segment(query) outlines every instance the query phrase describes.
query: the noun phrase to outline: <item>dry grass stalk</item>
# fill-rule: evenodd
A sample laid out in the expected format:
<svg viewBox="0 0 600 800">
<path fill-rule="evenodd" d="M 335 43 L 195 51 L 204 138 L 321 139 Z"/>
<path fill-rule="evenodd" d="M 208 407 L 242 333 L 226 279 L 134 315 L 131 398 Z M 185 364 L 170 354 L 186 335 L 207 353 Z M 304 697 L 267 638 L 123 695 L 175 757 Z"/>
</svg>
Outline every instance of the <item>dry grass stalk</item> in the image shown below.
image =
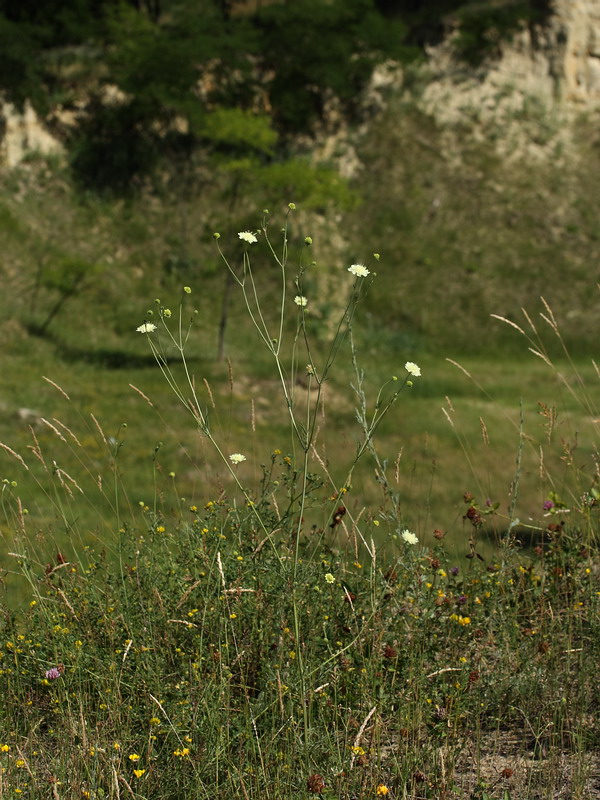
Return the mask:
<svg viewBox="0 0 600 800">
<path fill-rule="evenodd" d="M 64 424 L 59 420 L 53 416 L 53 421 L 60 427 L 69 434 L 78 446 L 82 448 L 82 446 L 76 435 Z"/>
<path fill-rule="evenodd" d="M 30 431 L 35 445 L 27 445 L 28 449 L 30 449 L 37 459 L 41 462 L 46 472 L 48 469 L 42 454 L 40 445 L 34 430 L 32 426 L 29 426 Z"/>
<path fill-rule="evenodd" d="M 108 443 L 106 438 L 98 421 L 92 412 L 90 415 L 101 437 L 104 444 L 108 446 Z"/>
<path fill-rule="evenodd" d="M 154 408 L 154 404 L 152 402 L 145 394 L 145 393 L 134 385 L 130 383 L 129 382 L 129 387 L 131 388 L 147 402 L 150 406 Z"/>
<path fill-rule="evenodd" d="M 70 402 L 71 399 L 69 395 L 56 383 L 47 377 L 46 376 L 42 376 L 43 380 L 44 380 L 54 387 L 54 388 L 62 394 L 62 396 Z"/>
<path fill-rule="evenodd" d="M 47 420 L 41 416 L 40 421 L 53 431 L 58 438 L 65 443 L 68 443 L 64 437 L 60 431 L 51 423 Z"/>
<path fill-rule="evenodd" d="M 2 448 L 20 462 L 23 467 L 29 472 L 29 468 L 26 464 L 22 457 L 11 448 L 7 445 L 1 442 L 0 443 L 0 447 Z"/>
<path fill-rule="evenodd" d="M 211 388 L 206 378 L 203 378 L 203 382 L 207 391 L 213 410 L 216 410 L 216 406 L 212 392 Z"/>
<path fill-rule="evenodd" d="M 461 365 L 457 362 L 452 359 L 446 357 L 446 361 L 450 363 L 462 371 L 469 379 L 473 380 L 473 379 L 470 373 Z"/>
<path fill-rule="evenodd" d="M 502 316 L 495 314 L 490 314 L 491 317 L 499 320 L 514 328 L 523 335 L 526 336 L 524 330 L 518 325 L 514 322 Z"/>
</svg>

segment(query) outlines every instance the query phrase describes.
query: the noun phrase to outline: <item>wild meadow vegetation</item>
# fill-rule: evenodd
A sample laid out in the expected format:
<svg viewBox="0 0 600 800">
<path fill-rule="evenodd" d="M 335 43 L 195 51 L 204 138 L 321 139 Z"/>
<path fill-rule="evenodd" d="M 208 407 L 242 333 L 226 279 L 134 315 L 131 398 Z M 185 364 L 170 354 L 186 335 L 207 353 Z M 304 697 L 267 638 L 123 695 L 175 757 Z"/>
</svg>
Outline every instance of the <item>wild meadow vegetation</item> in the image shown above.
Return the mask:
<svg viewBox="0 0 600 800">
<path fill-rule="evenodd" d="M 431 354 L 415 362 L 409 349 L 396 355 L 395 369 L 375 388 L 361 359 L 360 315 L 384 268 L 378 252 L 336 270 L 341 311 L 325 335 L 309 311 L 317 299 L 312 237 L 291 236 L 296 206 L 291 202 L 286 215 L 228 236 L 213 233 L 216 258 L 232 280 L 256 365 L 280 408 L 276 448 L 260 430 L 258 395 L 242 425 L 234 389 L 239 365 L 227 364 L 228 391 L 217 397 L 198 367 L 194 341 L 204 325 L 194 287 L 182 283 L 171 301 L 156 296 L 129 323 L 128 336 L 139 341 L 174 401 L 167 414 L 184 420 L 185 442 L 165 460 L 155 433 L 162 419 L 143 380 L 131 385 L 130 419 L 144 428 L 148 477 L 132 496 L 124 471 L 129 422 L 110 432 L 93 412 L 73 413 L 70 389 L 46 374 L 41 381 L 64 410 L 30 423 L 29 444 L 19 451 L 2 443 L 11 471 L 2 488 L 9 602 L 3 608 L 0 675 L 4 700 L 0 717 L 0 790 L 5 797 L 274 798 L 508 798 L 593 797 L 597 790 L 600 577 L 598 571 L 598 460 L 592 431 L 583 462 L 576 439 L 557 441 L 561 419 L 556 406 L 540 404 L 541 444 L 525 431 L 524 408 L 512 424 L 513 474 L 505 497 L 487 496 L 469 444 L 458 431 L 467 472 L 453 472 L 461 516 L 435 525 L 441 510 L 411 507 L 401 452 L 383 432 L 406 416 L 416 428 L 435 368 Z M 597 424 L 594 387 L 571 360 L 557 369 L 545 347 L 546 330 L 563 342 L 553 309 L 547 304 L 541 322 L 525 316 L 523 325 L 501 318 L 574 403 Z M 520 520 L 521 492 L 534 460 L 538 513 Z M 196 489 L 184 496 L 175 461 L 194 462 Z M 25 506 L 33 484 L 39 487 L 47 517 Z M 478 382 L 466 367 L 453 359 L 449 365 L 466 385 Z M 357 478 L 364 461 L 376 493 L 364 493 Z M 441 413 L 451 431 L 458 422 L 449 396 Z M 489 427 L 479 418 L 481 443 L 491 451 Z M 344 385 L 351 414 L 336 396 Z M 266 263 L 276 276 L 265 281 Z"/>
<path fill-rule="evenodd" d="M 366 2 L 81 2 L 0 4 L 0 81 L 13 104 L 31 101 L 65 143 L 64 157 L 32 157 L 0 175 L 2 394 L 0 398 L 0 798 L 170 798 L 465 800 L 587 800 L 600 796 L 599 660 L 600 656 L 598 302 L 598 135 L 594 120 L 580 117 L 565 152 L 552 114 L 531 102 L 518 112 L 523 137 L 512 158 L 498 157 L 494 142 L 505 133 L 467 108 L 461 124 L 443 127 L 417 101 L 427 79 L 421 52 L 454 19 L 458 57 L 480 67 L 519 26 L 541 24 L 549 9 L 545 0 L 491 4 Z M 402 78 L 370 100 L 362 95 L 375 66 L 391 57 L 402 63 Z M 537 162 L 517 153 L 524 141 L 548 150 Z M 327 160 L 316 156 L 329 133 L 343 134 Z"/>
</svg>

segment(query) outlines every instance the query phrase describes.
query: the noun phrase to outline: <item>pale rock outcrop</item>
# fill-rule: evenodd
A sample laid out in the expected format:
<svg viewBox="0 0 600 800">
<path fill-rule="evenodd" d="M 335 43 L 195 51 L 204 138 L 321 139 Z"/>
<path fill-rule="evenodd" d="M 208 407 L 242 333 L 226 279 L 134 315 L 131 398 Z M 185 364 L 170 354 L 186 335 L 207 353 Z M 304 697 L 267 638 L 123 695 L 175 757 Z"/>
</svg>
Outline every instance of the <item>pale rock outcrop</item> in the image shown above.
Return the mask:
<svg viewBox="0 0 600 800">
<path fill-rule="evenodd" d="M 29 102 L 26 102 L 22 110 L 17 109 L 13 104 L 6 102 L 0 102 L 0 168 L 11 168 L 16 166 L 27 156 L 34 152 L 46 155 L 60 154 L 64 151 L 61 143 L 49 132 Z"/>
<path fill-rule="evenodd" d="M 497 151 L 507 157 L 524 155 L 542 158 L 568 147 L 571 139 L 571 123 L 581 113 L 597 114 L 600 110 L 600 0 L 555 0 L 552 14 L 546 25 L 525 27 L 503 46 L 500 58 L 490 60 L 477 69 L 465 65 L 456 58 L 452 43 L 453 33 L 440 45 L 430 50 L 426 68 L 425 87 L 419 100 L 420 106 L 443 126 L 453 127 L 466 124 L 475 137 L 494 142 Z"/>
<path fill-rule="evenodd" d="M 554 17 L 552 25 L 553 29 L 559 31 L 564 42 L 562 49 L 563 95 L 567 102 L 600 105 L 600 2 L 596 0 L 556 0 Z"/>
<path fill-rule="evenodd" d="M 501 57 L 489 61 L 476 70 L 457 59 L 452 44 L 452 31 L 443 43 L 429 51 L 426 65 L 422 67 L 418 83 L 423 87 L 416 102 L 445 128 L 467 125 L 473 137 L 492 142 L 502 155 L 545 157 L 569 146 L 572 120 L 580 113 L 600 114 L 600 0 L 554 0 L 552 14 L 546 25 L 525 27 L 509 42 L 503 44 Z M 0 102 L 0 167 L 15 167 L 28 153 L 57 154 L 64 151 L 60 141 L 50 133 L 28 102 L 21 112 L 8 102 Z M 345 177 L 353 176 L 361 168 L 350 141 L 348 125 L 338 112 L 332 99 L 330 111 L 317 138 L 315 158 L 336 161 Z M 366 120 L 372 117 L 383 103 L 382 96 L 394 85 L 402 91 L 403 71 L 395 65 L 385 64 L 377 69 L 363 100 Z M 68 125 L 77 121 L 76 114 L 62 122 Z"/>
</svg>

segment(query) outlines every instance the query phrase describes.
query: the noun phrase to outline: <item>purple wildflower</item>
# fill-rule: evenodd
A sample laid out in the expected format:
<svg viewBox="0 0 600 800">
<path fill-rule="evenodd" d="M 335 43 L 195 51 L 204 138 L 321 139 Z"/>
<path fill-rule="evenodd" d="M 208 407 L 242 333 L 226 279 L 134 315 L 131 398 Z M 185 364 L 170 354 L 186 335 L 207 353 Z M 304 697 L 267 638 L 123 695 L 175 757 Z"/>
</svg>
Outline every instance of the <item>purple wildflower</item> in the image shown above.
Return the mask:
<svg viewBox="0 0 600 800">
<path fill-rule="evenodd" d="M 458 604 L 462 605 L 466 603 L 468 598 L 467 597 L 466 595 L 462 594 L 457 599 Z"/>
<path fill-rule="evenodd" d="M 551 500 L 545 500 L 543 504 L 543 510 L 548 511 L 554 508 L 555 503 Z"/>
<path fill-rule="evenodd" d="M 450 568 L 450 574 L 453 576 L 457 576 L 459 573 L 459 567 L 455 566 L 454 566 Z"/>
<path fill-rule="evenodd" d="M 60 670 L 56 667 L 53 667 L 46 671 L 45 675 L 46 679 L 51 680 L 53 680 L 59 678 L 61 674 Z"/>
</svg>

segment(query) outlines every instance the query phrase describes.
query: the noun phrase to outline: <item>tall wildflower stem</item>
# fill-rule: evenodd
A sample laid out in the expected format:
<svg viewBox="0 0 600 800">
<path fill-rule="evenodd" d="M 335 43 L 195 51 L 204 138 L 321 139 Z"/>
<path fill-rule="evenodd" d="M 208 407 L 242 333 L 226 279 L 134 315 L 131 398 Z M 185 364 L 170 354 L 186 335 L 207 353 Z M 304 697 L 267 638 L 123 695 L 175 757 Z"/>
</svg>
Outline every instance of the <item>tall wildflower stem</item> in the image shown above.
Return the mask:
<svg viewBox="0 0 600 800">
<path fill-rule="evenodd" d="M 191 394 L 191 400 L 186 399 L 185 395 L 172 372 L 162 349 L 150 338 L 150 346 L 161 371 L 169 385 L 184 407 L 189 411 L 202 434 L 208 439 L 219 456 L 256 519 L 259 526 L 272 547 L 281 567 L 283 562 L 274 542 L 272 534 L 257 509 L 248 491 L 241 482 L 231 462 L 221 448 L 211 432 L 206 415 L 202 412 L 200 403 L 196 393 L 195 382 L 190 372 L 185 352 L 185 344 L 189 336 L 190 328 L 188 328 L 184 338 L 181 333 L 181 321 L 179 326 L 180 336 L 179 342 L 171 333 L 163 318 L 163 323 L 169 337 L 180 355 L 188 388 Z M 180 320 L 182 315 L 182 307 L 179 308 Z"/>
<path fill-rule="evenodd" d="M 268 522 L 241 481 L 235 466 L 246 458 L 241 454 L 226 455 L 210 428 L 207 412 L 203 410 L 185 352 L 194 319 L 186 326 L 183 322 L 183 305 L 179 309 L 179 321 L 174 334 L 169 324 L 171 310 L 160 308 L 161 329 L 156 337 L 149 337 L 153 354 L 168 384 L 225 465 L 236 487 L 244 498 L 265 538 L 274 550 L 281 573 L 289 589 L 294 638 L 294 656 L 297 679 L 297 695 L 293 715 L 301 716 L 296 704 L 301 704 L 302 743 L 307 755 L 311 743 L 309 674 L 307 670 L 302 612 L 307 587 L 302 582 L 302 539 L 309 494 L 311 490 L 310 459 L 316 445 L 318 415 L 323 403 L 325 386 L 342 347 L 349 336 L 353 353 L 352 324 L 358 304 L 374 278 L 363 264 L 354 264 L 347 269 L 355 278 L 322 359 L 312 344 L 305 308 L 314 301 L 304 296 L 304 277 L 306 270 L 302 249 L 294 277 L 289 274 L 289 223 L 294 204 L 289 205 L 281 235 L 281 247 L 276 247 L 270 236 L 266 211 L 259 231 L 241 231 L 237 236 L 244 243 L 239 268 L 232 265 L 219 243 L 220 235 L 214 234 L 217 249 L 234 285 L 238 286 L 250 321 L 259 341 L 269 352 L 286 407 L 290 425 L 293 457 L 287 493 L 287 506 L 282 515 L 277 509 L 277 523 Z M 395 378 L 380 387 L 372 414 L 367 416 L 365 401 L 362 415 L 363 435 L 341 488 L 335 489 L 333 502 L 338 502 L 350 485 L 357 463 L 371 445 L 374 434 L 407 383 L 407 378 L 395 392 L 389 393 L 388 386 Z M 278 267 L 277 289 L 279 308 L 273 313 L 261 294 L 253 264 L 252 248 L 259 243 L 259 237 L 263 240 L 270 256 Z M 273 537 L 276 529 L 287 519 L 293 519 L 290 558 L 283 558 Z M 288 348 L 285 341 L 288 318 L 289 291 L 293 284 L 300 293 L 293 299 L 298 308 L 294 333 Z M 168 362 L 166 344 L 175 348 L 185 376 L 181 383 Z M 304 410 L 297 402 L 297 375 L 305 364 L 307 380 Z M 137 331 L 153 334 L 158 326 L 145 322 Z M 304 246 L 312 245 L 312 238 L 305 237 Z"/>
</svg>

